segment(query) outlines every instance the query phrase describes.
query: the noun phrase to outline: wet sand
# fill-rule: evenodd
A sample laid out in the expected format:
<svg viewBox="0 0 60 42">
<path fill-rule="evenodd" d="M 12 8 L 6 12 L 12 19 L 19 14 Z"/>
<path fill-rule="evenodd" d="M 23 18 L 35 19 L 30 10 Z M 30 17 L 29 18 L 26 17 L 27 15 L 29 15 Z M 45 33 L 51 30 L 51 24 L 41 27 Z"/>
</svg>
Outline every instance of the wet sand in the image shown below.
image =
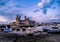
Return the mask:
<svg viewBox="0 0 60 42">
<path fill-rule="evenodd" d="M 15 36 L 9 35 L 10 36 L 4 35 L 0 35 L 0 42 L 39 42 L 46 39 L 47 36 L 46 35 L 44 36 L 45 35 L 40 36 L 42 35 L 38 36 L 31 36 L 33 35 L 29 36 L 25 36 L 21 35 L 23 36 L 13 35 Z"/>
<path fill-rule="evenodd" d="M 60 42 L 60 34 L 52 34 L 52 36 L 46 38 L 54 42 Z"/>
<path fill-rule="evenodd" d="M 0 42 L 60 42 L 60 34 L 50 34 L 48 35 L 44 35 L 40 36 L 42 35 L 38 36 L 25 36 L 21 35 L 23 36 L 13 35 L 15 36 L 9 35 L 10 36 L 4 35 L 0 35 Z"/>
</svg>

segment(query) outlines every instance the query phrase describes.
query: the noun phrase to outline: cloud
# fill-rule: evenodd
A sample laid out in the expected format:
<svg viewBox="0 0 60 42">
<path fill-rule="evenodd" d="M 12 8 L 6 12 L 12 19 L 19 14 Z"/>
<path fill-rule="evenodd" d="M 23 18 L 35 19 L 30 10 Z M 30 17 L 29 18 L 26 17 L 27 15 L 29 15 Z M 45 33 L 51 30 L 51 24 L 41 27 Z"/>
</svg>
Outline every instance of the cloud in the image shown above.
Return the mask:
<svg viewBox="0 0 60 42">
<path fill-rule="evenodd" d="M 7 23 L 11 21 L 7 18 L 3 16 L 0 16 L 0 23 Z"/>
<path fill-rule="evenodd" d="M 0 15 L 0 24 L 8 24 L 15 21 L 14 18 L 12 21 L 10 18 Z"/>
<path fill-rule="evenodd" d="M 53 9 L 56 9 L 56 7 L 54 7 L 53 5 L 54 5 L 54 2 L 57 0 L 54 1 L 54 0 L 41 0 L 41 2 L 38 3 L 39 10 L 38 8 L 35 8 L 35 6 L 32 6 L 33 8 L 26 9 L 28 7 L 26 6 L 26 8 L 23 8 L 25 6 L 23 5 L 23 7 L 21 6 L 22 5 L 22 3 L 20 4 L 20 2 L 18 3 L 17 0 L 7 0 L 7 1 L 3 0 L 0 1 L 1 3 L 0 3 L 0 17 L 1 19 L 0 19 L 0 24 L 2 21 L 6 23 L 8 20 L 9 22 L 13 21 L 15 18 L 17 14 L 22 16 L 23 15 L 23 16 L 27 16 L 29 18 L 36 21 L 36 22 L 46 22 L 51 20 L 59 20 L 59 17 L 58 16 L 56 16 L 56 14 L 59 15 L 57 14 L 58 12 L 57 12 L 58 10 L 56 10 L 55 11 Z M 35 9 L 38 9 L 33 12 L 34 9 L 34 7 Z M 51 8 L 53 6 L 53 9 L 52 10 L 50 10 Z M 58 2 L 60 4 L 59 2 Z M 5 3 L 3 4 L 3 3 Z M 42 12 L 44 12 L 42 13 Z M 15 2 L 16 1 L 16 2 Z M 50 11 L 49 10 L 50 10 Z M 57 13 L 56 13 L 57 12 Z M 60 14 L 60 13 L 59 14 Z"/>
<path fill-rule="evenodd" d="M 38 11 L 40 10 L 37 10 L 33 12 L 33 10 L 38 9 L 36 8 L 32 9 L 34 8 L 30 9 L 30 11 L 26 11 L 28 12 L 24 11 L 26 12 L 25 15 L 32 18 L 30 19 L 33 20 L 37 22 L 50 22 L 54 21 L 52 22 L 56 21 L 54 22 L 60 21 L 60 17 L 59 13 L 60 15 L 59 9 L 60 11 L 60 8 L 56 7 L 55 9 L 50 8 L 52 9 L 48 9 L 47 14 L 45 16 L 42 12 L 42 10 Z"/>
<path fill-rule="evenodd" d="M 6 4 L 9 0 L 0 0 L 0 6 L 2 6 Z"/>
<path fill-rule="evenodd" d="M 56 17 L 51 17 L 49 21 L 52 22 L 60 22 L 60 16 L 54 16 Z"/>
<path fill-rule="evenodd" d="M 5 21 L 8 21 L 8 20 L 14 20 L 17 14 L 19 14 L 19 15 L 23 15 L 22 11 L 24 11 L 24 8 L 20 7 L 20 5 L 14 2 L 14 0 L 0 0 L 0 16 L 3 16 L 3 17 L 1 17 L 1 19 L 0 19 L 0 24 L 1 22 L 4 22 L 4 19 L 5 19 Z M 8 17 L 6 18 L 6 17 Z M 8 19 L 7 19 L 8 18 Z M 10 22 L 10 21 L 9 22 Z"/>
<path fill-rule="evenodd" d="M 60 7 L 60 0 L 56 0 L 56 1 Z"/>
<path fill-rule="evenodd" d="M 57 8 L 53 5 L 57 4 L 60 5 L 59 1 L 60 3 L 60 0 L 40 0 L 42 1 L 38 3 L 39 8 L 42 9 L 44 15 L 45 14 L 46 15 L 47 14 L 47 10 L 52 8 L 53 9 Z M 52 7 L 53 6 L 55 7 Z"/>
</svg>

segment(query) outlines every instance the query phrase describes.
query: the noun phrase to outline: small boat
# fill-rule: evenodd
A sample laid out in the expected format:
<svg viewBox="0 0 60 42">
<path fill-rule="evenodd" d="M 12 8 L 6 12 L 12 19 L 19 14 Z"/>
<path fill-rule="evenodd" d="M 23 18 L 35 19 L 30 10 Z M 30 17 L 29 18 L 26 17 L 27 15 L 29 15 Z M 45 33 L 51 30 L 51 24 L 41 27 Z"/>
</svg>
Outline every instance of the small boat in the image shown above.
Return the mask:
<svg viewBox="0 0 60 42">
<path fill-rule="evenodd" d="M 43 28 L 44 33 L 45 32 L 52 33 L 60 33 L 60 31 L 59 27 L 52 27 L 48 28 Z"/>
<path fill-rule="evenodd" d="M 8 31 L 6 32 L 11 31 L 11 29 L 11 27 L 10 29 L 7 25 L 5 29 L 4 27 L 4 31 Z"/>
<path fill-rule="evenodd" d="M 51 29 L 48 29 L 48 33 L 60 33 L 60 31 L 59 27 L 51 27 Z"/>
</svg>

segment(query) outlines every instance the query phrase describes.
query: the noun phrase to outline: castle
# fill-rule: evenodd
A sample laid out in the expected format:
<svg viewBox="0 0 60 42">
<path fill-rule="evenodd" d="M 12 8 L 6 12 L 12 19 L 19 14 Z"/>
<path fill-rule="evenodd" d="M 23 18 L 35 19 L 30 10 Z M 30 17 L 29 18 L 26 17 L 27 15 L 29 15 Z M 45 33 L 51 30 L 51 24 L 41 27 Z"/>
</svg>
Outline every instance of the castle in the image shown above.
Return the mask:
<svg viewBox="0 0 60 42">
<path fill-rule="evenodd" d="M 25 20 L 21 20 L 21 16 L 17 15 L 16 20 L 16 25 L 21 25 L 19 24 L 23 25 L 21 24 L 25 25 L 29 25 L 29 22 L 28 17 L 27 19 L 25 15 Z"/>
<path fill-rule="evenodd" d="M 25 27 L 33 27 L 35 25 L 35 21 L 28 20 L 30 19 L 28 18 L 25 16 L 24 15 L 24 20 L 21 19 L 21 16 L 17 15 L 15 20 L 16 21 L 12 23 L 11 26 L 15 25 L 13 26 Z"/>
<path fill-rule="evenodd" d="M 32 21 L 25 16 L 24 16 L 25 19 L 23 20 L 21 19 L 21 16 L 17 15 L 14 22 L 10 23 L 7 25 L 7 24 L 6 25 L 2 25 L 0 26 L 0 31 L 5 31 L 5 30 L 8 30 L 9 31 L 11 29 L 12 31 L 14 31 L 16 30 L 19 31 L 21 27 L 23 30 L 25 30 L 24 28 L 30 28 L 30 27 L 34 27 L 35 26 L 35 21 Z M 8 27 L 8 29 L 5 28 Z M 10 29 L 9 28 L 10 28 Z M 9 30 L 8 29 L 9 29 Z"/>
</svg>

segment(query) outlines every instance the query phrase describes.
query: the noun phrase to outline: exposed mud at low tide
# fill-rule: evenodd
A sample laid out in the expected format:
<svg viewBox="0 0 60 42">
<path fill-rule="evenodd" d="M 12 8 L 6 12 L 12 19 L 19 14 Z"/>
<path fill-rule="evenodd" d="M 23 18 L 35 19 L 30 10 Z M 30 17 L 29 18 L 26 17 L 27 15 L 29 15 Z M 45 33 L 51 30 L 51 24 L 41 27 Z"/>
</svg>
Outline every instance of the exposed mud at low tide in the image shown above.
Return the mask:
<svg viewBox="0 0 60 42">
<path fill-rule="evenodd" d="M 0 35 L 0 42 L 44 42 L 49 41 L 45 38 L 47 38 L 47 35 L 34 36 L 16 36 L 18 35 L 10 36 L 4 35 Z"/>
</svg>

